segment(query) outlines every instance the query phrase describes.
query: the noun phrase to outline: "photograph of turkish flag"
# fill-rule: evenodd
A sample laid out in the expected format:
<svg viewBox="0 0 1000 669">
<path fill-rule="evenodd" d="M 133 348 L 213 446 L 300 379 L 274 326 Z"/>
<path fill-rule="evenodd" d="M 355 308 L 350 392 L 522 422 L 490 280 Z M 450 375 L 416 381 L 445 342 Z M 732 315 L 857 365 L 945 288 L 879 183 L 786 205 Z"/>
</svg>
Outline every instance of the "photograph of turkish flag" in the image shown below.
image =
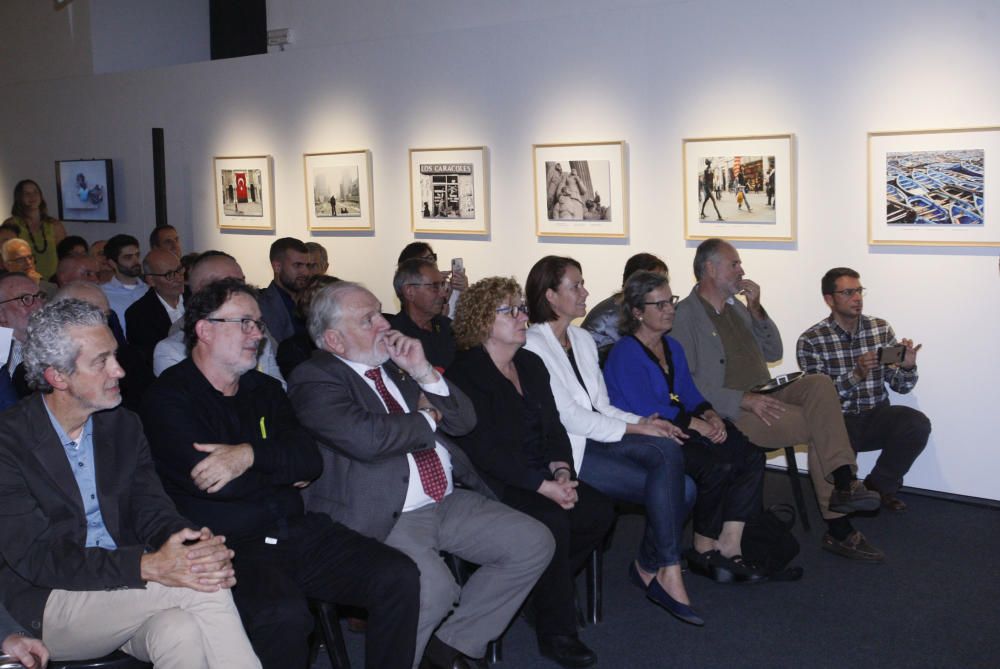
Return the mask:
<svg viewBox="0 0 1000 669">
<path fill-rule="evenodd" d="M 248 189 L 246 173 L 244 172 L 235 172 L 236 194 L 237 202 L 242 203 L 248 202 Z"/>
</svg>

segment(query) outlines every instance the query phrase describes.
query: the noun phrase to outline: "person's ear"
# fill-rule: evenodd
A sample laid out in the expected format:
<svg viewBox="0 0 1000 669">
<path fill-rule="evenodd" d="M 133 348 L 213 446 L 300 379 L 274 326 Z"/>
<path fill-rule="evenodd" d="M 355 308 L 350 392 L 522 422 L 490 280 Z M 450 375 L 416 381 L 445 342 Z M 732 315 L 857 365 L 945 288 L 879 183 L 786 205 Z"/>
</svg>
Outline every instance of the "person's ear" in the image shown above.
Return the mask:
<svg viewBox="0 0 1000 669">
<path fill-rule="evenodd" d="M 342 356 L 346 350 L 344 339 L 342 335 L 338 330 L 331 328 L 324 331 L 323 336 L 324 348 L 328 351 Z"/>
<path fill-rule="evenodd" d="M 67 375 L 50 366 L 43 371 L 43 376 L 47 383 L 55 389 L 58 390 L 65 390 L 68 386 L 68 382 Z"/>
</svg>

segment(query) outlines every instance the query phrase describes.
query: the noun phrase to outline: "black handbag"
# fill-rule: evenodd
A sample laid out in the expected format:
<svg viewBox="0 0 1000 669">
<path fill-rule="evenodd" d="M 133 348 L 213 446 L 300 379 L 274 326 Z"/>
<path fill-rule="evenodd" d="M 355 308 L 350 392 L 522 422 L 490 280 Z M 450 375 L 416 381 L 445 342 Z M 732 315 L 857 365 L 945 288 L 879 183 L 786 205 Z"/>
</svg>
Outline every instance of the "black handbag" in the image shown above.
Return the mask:
<svg viewBox="0 0 1000 669">
<path fill-rule="evenodd" d="M 800 551 L 800 544 L 790 530 L 795 525 L 796 514 L 795 509 L 789 504 L 777 504 L 763 510 L 755 517 L 746 522 L 742 537 L 741 548 L 744 561 L 766 573 L 770 580 L 799 580 L 804 573 L 801 567 L 787 567 Z"/>
</svg>

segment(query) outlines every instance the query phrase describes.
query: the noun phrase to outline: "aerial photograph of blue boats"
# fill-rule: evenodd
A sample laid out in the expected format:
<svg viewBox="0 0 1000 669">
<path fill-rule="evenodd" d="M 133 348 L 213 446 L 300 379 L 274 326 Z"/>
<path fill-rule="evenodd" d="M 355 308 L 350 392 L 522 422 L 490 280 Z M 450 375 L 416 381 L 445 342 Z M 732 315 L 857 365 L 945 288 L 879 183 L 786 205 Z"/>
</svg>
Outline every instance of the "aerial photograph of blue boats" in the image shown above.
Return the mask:
<svg viewBox="0 0 1000 669">
<path fill-rule="evenodd" d="M 984 149 L 887 153 L 886 180 L 886 200 L 887 224 L 892 225 L 949 225 L 982 226 L 984 221 Z"/>
</svg>

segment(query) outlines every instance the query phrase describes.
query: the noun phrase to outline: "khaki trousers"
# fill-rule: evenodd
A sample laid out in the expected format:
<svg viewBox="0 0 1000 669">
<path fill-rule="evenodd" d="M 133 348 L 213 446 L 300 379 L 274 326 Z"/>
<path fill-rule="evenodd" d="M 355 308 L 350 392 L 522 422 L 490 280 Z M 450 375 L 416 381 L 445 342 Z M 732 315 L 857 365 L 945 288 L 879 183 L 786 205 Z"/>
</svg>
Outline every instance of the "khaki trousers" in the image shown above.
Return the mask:
<svg viewBox="0 0 1000 669">
<path fill-rule="evenodd" d="M 828 376 L 820 374 L 809 374 L 773 393 L 772 397 L 788 404 L 786 412 L 769 426 L 751 412 L 741 410 L 735 424 L 755 445 L 769 449 L 806 443 L 808 450 L 808 467 L 823 519 L 833 519 L 844 515 L 829 511 L 829 500 L 834 488 L 832 472 L 846 464 L 856 473 L 856 455 L 850 444 L 835 386 Z"/>
<path fill-rule="evenodd" d="M 150 582 L 145 589 L 86 591 L 53 590 L 46 603 L 43 620 L 43 641 L 49 649 L 53 660 L 90 659 L 103 656 L 119 648 L 140 660 L 153 663 L 157 669 L 253 669 L 261 666 L 248 641 L 229 590 L 212 593 L 203 593 L 181 587 L 168 587 Z"/>
</svg>

